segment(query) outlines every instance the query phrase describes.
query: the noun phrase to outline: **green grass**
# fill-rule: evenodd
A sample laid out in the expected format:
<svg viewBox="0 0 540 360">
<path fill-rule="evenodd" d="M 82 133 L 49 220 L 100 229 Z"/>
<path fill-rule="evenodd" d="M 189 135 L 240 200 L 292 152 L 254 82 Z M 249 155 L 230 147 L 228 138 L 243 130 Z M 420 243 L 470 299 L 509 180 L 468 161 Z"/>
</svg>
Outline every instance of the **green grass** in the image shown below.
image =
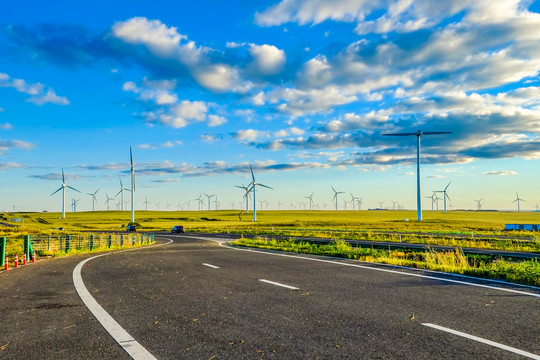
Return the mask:
<svg viewBox="0 0 540 360">
<path fill-rule="evenodd" d="M 292 240 L 282 240 L 258 238 L 254 239 L 245 238 L 232 242 L 236 245 L 299 253 L 346 258 L 370 262 L 380 263 L 453 273 L 485 278 L 498 279 L 527 285 L 540 286 L 540 262 L 534 260 L 530 261 L 512 262 L 486 256 L 467 256 L 460 250 L 440 252 L 428 251 L 385 250 L 353 247 L 347 242 L 339 240 L 329 244 L 318 244 Z"/>
</svg>

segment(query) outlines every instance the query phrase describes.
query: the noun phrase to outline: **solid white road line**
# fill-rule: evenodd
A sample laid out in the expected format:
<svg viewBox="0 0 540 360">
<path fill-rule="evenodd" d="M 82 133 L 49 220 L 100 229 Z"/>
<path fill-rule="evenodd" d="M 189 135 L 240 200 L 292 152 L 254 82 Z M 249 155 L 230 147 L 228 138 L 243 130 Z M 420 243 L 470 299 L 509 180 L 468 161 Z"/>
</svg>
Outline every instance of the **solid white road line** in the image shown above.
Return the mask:
<svg viewBox="0 0 540 360">
<path fill-rule="evenodd" d="M 206 263 L 202 263 L 202 265 L 215 269 L 219 269 L 220 267 Z"/>
<path fill-rule="evenodd" d="M 485 339 L 472 335 L 444 327 L 429 323 L 422 323 L 422 325 L 443 331 L 472 340 L 482 343 L 505 350 L 511 352 L 533 359 L 540 360 L 540 356 L 535 354 L 531 353 L 515 348 Z"/>
<path fill-rule="evenodd" d="M 139 360 L 155 360 L 156 358 L 138 342 L 109 315 L 92 296 L 85 286 L 81 275 L 81 271 L 84 265 L 91 260 L 100 257 L 122 252 L 146 249 L 150 247 L 139 248 L 114 252 L 99 255 L 86 259 L 78 264 L 73 271 L 73 280 L 75 288 L 80 297 L 85 305 L 113 338 L 133 359 Z M 169 243 L 156 245 L 151 247 L 156 247 L 169 244 L 173 242 L 171 239 Z"/>
<path fill-rule="evenodd" d="M 259 281 L 270 284 L 277 286 L 278 286 L 293 290 L 298 290 L 299 288 L 283 284 L 276 282 L 271 281 L 263 279 L 259 279 Z"/>
</svg>

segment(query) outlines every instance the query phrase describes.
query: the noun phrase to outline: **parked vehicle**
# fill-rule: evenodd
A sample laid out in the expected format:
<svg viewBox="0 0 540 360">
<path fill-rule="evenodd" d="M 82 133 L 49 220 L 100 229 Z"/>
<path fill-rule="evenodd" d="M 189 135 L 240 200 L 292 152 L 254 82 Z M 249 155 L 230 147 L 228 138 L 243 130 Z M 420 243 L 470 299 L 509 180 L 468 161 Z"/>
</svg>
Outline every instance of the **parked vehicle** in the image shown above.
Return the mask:
<svg viewBox="0 0 540 360">
<path fill-rule="evenodd" d="M 136 228 L 135 225 L 131 224 L 129 226 L 128 224 L 126 231 L 129 232 L 136 232 Z"/>
<path fill-rule="evenodd" d="M 185 231 L 184 232 L 184 227 L 180 225 L 178 225 L 174 226 L 171 230 L 171 233 L 184 233 Z"/>
</svg>

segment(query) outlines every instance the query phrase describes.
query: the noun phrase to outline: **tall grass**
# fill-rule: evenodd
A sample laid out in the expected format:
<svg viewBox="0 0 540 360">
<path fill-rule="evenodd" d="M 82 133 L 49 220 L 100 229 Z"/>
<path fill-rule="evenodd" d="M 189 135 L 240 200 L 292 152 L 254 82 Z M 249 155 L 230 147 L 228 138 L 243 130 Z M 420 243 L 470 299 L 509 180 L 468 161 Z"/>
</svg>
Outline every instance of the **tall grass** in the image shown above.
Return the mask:
<svg viewBox="0 0 540 360">
<path fill-rule="evenodd" d="M 513 262 L 485 257 L 481 259 L 477 256 L 468 257 L 461 249 L 450 251 L 438 252 L 431 249 L 424 251 L 390 250 L 352 247 L 349 243 L 342 240 L 337 240 L 329 244 L 320 244 L 298 241 L 291 239 L 282 240 L 257 238 L 253 239 L 243 238 L 232 243 L 236 245 L 299 253 L 338 257 L 364 261 L 411 267 L 430 270 L 461 274 L 479 277 L 504 280 L 512 282 L 536 286 L 540 286 L 540 262 L 533 260 L 529 261 Z"/>
</svg>

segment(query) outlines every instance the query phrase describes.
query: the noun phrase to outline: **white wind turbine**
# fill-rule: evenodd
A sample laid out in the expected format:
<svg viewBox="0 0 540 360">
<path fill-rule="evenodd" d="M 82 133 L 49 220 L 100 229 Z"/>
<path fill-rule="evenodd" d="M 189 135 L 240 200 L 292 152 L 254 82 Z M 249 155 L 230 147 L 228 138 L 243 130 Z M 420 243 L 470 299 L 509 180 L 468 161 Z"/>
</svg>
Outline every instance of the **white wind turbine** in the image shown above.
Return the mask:
<svg viewBox="0 0 540 360">
<path fill-rule="evenodd" d="M 351 197 L 351 201 L 353 206 L 353 212 L 355 209 L 355 201 L 358 201 L 359 199 L 360 198 L 356 197 L 351 193 L 350 192 Z"/>
<path fill-rule="evenodd" d="M 339 192 L 334 189 L 332 185 L 331 187 L 335 194 L 333 198 L 333 200 L 335 203 L 335 209 L 337 212 L 338 208 L 338 194 L 346 193 L 344 192 Z"/>
<path fill-rule="evenodd" d="M 513 202 L 513 203 L 516 202 L 517 202 L 518 212 L 520 211 L 520 201 L 526 201 L 523 199 L 519 198 L 518 193 L 516 193 L 516 198 Z"/>
<path fill-rule="evenodd" d="M 85 193 L 88 195 L 92 196 L 92 211 L 95 211 L 95 205 L 96 199 L 96 195 L 99 190 L 99 189 L 97 190 L 93 193 Z"/>
<path fill-rule="evenodd" d="M 249 184 L 250 188 L 249 190 L 253 192 L 253 214 L 254 214 L 253 219 L 254 223 L 256 220 L 256 188 L 257 186 L 261 186 L 266 188 L 273 189 L 273 188 L 256 182 L 253 171 L 251 166 L 250 164 L 250 169 L 252 177 L 252 181 L 250 185 Z"/>
<path fill-rule="evenodd" d="M 421 197 L 420 174 L 420 137 L 423 135 L 432 135 L 445 134 L 449 134 L 452 132 L 423 132 L 419 130 L 415 133 L 402 133 L 384 134 L 381 135 L 385 136 L 416 136 L 417 140 L 417 220 L 422 221 Z"/>
<path fill-rule="evenodd" d="M 312 198 L 314 194 L 314 192 L 311 192 L 313 193 L 309 196 L 304 197 L 304 198 L 309 199 L 309 208 L 310 212 L 312 210 L 312 206 L 313 200 Z"/>
<path fill-rule="evenodd" d="M 483 198 L 482 198 L 478 200 L 473 200 L 477 202 L 477 211 L 480 211 L 481 209 Z"/>
<path fill-rule="evenodd" d="M 246 214 L 250 212 L 249 211 L 248 203 L 250 191 L 249 186 L 245 186 L 242 184 L 241 186 L 235 185 L 234 186 L 238 188 L 244 189 L 245 190 L 245 194 L 244 194 L 243 198 L 245 198 L 246 204 Z"/>
<path fill-rule="evenodd" d="M 147 199 L 147 197 L 145 197 L 145 202 L 142 204 L 145 205 L 145 210 L 148 211 L 148 204 L 150 204 L 150 203 Z"/>
<path fill-rule="evenodd" d="M 115 198 L 110 198 L 106 192 L 106 200 L 105 202 L 107 206 L 107 208 L 108 212 L 110 209 L 109 202 Z"/>
<path fill-rule="evenodd" d="M 192 199 L 198 202 L 198 211 L 201 211 L 201 205 L 203 204 L 202 197 L 202 193 L 201 193 L 198 198 Z"/>
<path fill-rule="evenodd" d="M 65 218 L 65 191 L 66 187 L 71 189 L 80 193 L 80 191 L 66 184 L 64 175 L 63 168 L 62 169 L 62 183 L 61 187 L 50 195 L 51 196 L 58 192 L 58 191 L 62 190 L 62 218 Z"/>
<path fill-rule="evenodd" d="M 121 178 L 119 178 L 121 187 L 119 192 L 115 195 L 115 197 L 121 194 L 121 206 L 120 210 L 123 211 L 124 209 L 124 199 L 123 192 L 126 191 L 130 191 L 130 189 L 124 187 L 122 183 Z"/>
<path fill-rule="evenodd" d="M 208 211 L 212 210 L 211 209 L 210 206 L 211 204 L 211 200 L 210 200 L 214 195 L 215 197 L 215 194 L 209 195 L 205 193 L 204 194 L 208 199 Z"/>
<path fill-rule="evenodd" d="M 447 186 L 443 189 L 445 190 L 437 191 L 434 193 L 443 193 L 444 205 L 444 213 L 447 213 L 446 199 L 450 200 L 450 199 L 447 193 L 447 190 L 451 182 L 449 182 Z"/>
</svg>

